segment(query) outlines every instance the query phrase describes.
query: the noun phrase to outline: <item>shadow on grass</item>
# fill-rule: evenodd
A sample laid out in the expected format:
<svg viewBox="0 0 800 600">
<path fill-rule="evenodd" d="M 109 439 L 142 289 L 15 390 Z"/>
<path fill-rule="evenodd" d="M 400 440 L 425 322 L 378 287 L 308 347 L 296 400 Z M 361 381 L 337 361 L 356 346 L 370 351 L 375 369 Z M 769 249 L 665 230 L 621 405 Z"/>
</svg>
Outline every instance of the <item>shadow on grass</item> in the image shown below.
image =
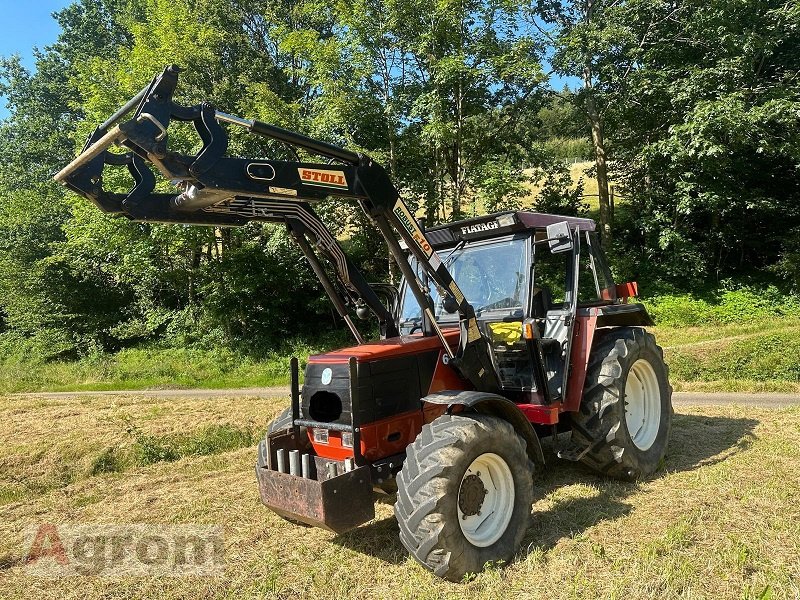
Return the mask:
<svg viewBox="0 0 800 600">
<path fill-rule="evenodd" d="M 7 570 L 18 565 L 22 563 L 22 559 L 13 556 L 9 554 L 0 555 L 0 571 Z"/>
<path fill-rule="evenodd" d="M 548 468 L 535 480 L 534 499 L 542 499 L 563 486 L 579 483 L 589 484 L 599 492 L 590 498 L 567 498 L 557 501 L 547 510 L 533 512 L 530 526 L 522 544 L 521 549 L 547 551 L 553 548 L 561 539 L 578 535 L 602 521 L 616 519 L 629 514 L 633 507 L 625 501 L 639 489 L 640 482 L 627 483 L 604 478 L 590 472 L 578 464 L 554 458 L 552 439 L 544 439 L 543 443 L 545 454 L 548 458 Z M 670 443 L 663 467 L 648 479 L 656 479 L 669 473 L 693 470 L 718 463 L 737 453 L 748 449 L 755 438 L 753 431 L 758 422 L 754 419 L 674 414 Z M 394 518 L 385 518 L 332 538 L 334 543 L 361 553 L 379 558 L 389 563 L 398 564 L 406 560 L 407 552 L 399 540 L 399 528 Z M 562 434 L 558 440 L 564 445 L 569 436 Z M 380 502 L 394 502 L 392 498 L 380 498 Z"/>
</svg>

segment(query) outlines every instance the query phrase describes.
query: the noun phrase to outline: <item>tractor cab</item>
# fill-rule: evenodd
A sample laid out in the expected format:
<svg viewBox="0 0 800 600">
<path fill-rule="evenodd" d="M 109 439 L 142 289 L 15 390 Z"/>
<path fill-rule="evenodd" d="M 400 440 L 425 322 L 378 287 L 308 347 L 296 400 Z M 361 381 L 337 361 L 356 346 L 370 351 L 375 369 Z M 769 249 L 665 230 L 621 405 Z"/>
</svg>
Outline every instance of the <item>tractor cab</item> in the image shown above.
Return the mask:
<svg viewBox="0 0 800 600">
<path fill-rule="evenodd" d="M 490 343 L 492 359 L 504 393 L 515 395 L 519 401 L 546 403 L 564 400 L 573 330 L 579 308 L 594 306 L 609 306 L 618 303 L 616 288 L 608 267 L 592 220 L 527 212 L 507 212 L 445 225 L 425 230 L 437 253 L 474 309 L 479 327 Z M 448 304 L 447 295 L 425 276 L 424 270 L 412 260 L 418 278 L 433 301 L 435 319 L 441 328 L 456 327 L 460 317 Z M 402 334 L 412 334 L 421 330 L 425 315 L 403 281 L 398 323 Z"/>
</svg>

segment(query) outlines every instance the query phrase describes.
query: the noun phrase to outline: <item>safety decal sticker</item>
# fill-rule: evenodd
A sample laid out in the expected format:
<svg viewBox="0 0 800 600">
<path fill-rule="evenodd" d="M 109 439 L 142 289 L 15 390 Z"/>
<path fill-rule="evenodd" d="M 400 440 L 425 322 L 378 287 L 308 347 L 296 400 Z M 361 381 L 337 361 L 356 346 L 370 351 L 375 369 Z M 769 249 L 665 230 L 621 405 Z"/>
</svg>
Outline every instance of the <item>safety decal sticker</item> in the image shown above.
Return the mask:
<svg viewBox="0 0 800 600">
<path fill-rule="evenodd" d="M 449 289 L 457 303 L 459 305 L 463 302 L 464 298 L 463 294 L 458 287 L 454 279 L 449 285 Z"/>
</svg>

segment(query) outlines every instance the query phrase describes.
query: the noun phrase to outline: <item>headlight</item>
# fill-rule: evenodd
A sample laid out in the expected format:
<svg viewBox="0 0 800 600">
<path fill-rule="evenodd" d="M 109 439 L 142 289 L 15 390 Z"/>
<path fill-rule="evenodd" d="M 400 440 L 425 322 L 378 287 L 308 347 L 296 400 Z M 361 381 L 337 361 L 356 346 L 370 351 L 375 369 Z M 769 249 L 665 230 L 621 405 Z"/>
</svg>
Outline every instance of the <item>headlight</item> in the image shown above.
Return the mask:
<svg viewBox="0 0 800 600">
<path fill-rule="evenodd" d="M 313 431 L 313 436 L 314 442 L 318 443 L 327 444 L 329 440 L 329 433 L 327 429 L 319 429 L 315 428 Z"/>
<path fill-rule="evenodd" d="M 341 438 L 341 442 L 342 446 L 353 448 L 353 432 L 342 432 Z"/>
</svg>

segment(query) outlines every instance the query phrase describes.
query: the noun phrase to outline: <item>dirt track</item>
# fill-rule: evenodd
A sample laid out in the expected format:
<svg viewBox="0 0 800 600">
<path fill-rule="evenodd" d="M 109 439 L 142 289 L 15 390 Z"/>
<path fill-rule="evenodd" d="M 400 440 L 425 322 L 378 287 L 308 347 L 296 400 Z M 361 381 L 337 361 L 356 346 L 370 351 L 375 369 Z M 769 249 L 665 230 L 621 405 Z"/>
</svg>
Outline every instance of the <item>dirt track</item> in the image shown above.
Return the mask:
<svg viewBox="0 0 800 600">
<path fill-rule="evenodd" d="M 159 398 L 175 398 L 254 397 L 263 396 L 274 397 L 289 394 L 289 388 L 285 386 L 230 389 L 170 389 L 72 392 L 42 392 L 14 394 L 14 396 L 38 397 L 52 399 L 81 396 L 140 396 Z M 740 393 L 714 393 L 674 392 L 673 397 L 673 404 L 677 406 L 686 405 L 716 406 L 729 404 L 774 408 L 800 405 L 800 395 L 767 393 L 756 394 Z"/>
</svg>

